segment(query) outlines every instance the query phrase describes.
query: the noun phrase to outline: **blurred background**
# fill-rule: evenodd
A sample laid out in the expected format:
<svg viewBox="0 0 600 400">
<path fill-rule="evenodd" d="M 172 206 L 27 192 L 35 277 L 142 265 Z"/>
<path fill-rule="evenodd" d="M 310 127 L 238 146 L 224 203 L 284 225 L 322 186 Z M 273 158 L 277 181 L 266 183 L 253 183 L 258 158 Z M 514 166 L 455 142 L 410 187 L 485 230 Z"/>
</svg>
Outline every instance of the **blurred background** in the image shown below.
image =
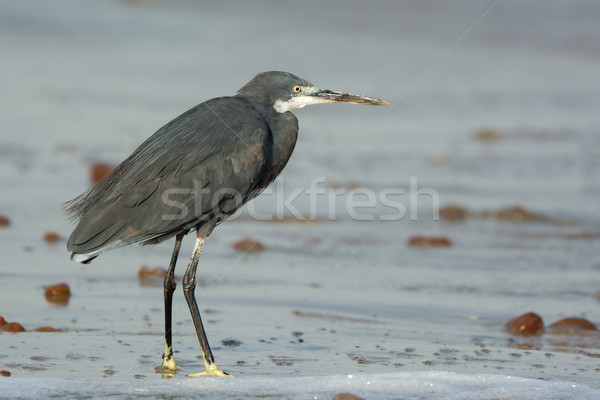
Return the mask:
<svg viewBox="0 0 600 400">
<path fill-rule="evenodd" d="M 319 198 L 314 221 L 257 222 L 245 217 L 223 224 L 209 239 L 199 266 L 201 309 L 212 309 L 207 329 L 221 368 L 239 374 L 270 375 L 430 369 L 513 373 L 521 376 L 572 379 L 591 385 L 600 346 L 597 334 L 517 336 L 503 330 L 506 320 L 528 311 L 535 311 L 548 323 L 570 316 L 600 322 L 599 303 L 600 277 L 600 4 L 596 1 L 336 1 L 240 1 L 76 0 L 36 1 L 0 1 L 0 187 L 1 313 L 7 321 L 18 321 L 28 332 L 19 335 L 1 334 L 0 366 L 23 375 L 63 377 L 65 369 L 82 378 L 153 376 L 162 351 L 162 291 L 160 284 L 143 286 L 136 273 L 143 266 L 166 268 L 173 243 L 141 249 L 136 246 L 105 254 L 87 267 L 70 262 L 64 245 L 72 227 L 62 213 L 61 204 L 89 188 L 94 164 L 116 165 L 161 126 L 184 111 L 212 97 L 231 95 L 260 71 L 284 70 L 310 80 L 315 86 L 388 99 L 390 107 L 326 105 L 297 110 L 301 130 L 295 152 L 282 175 L 283 194 L 308 186 L 319 177 L 327 189 L 405 190 L 396 200 L 410 212 L 402 220 L 380 221 L 389 208 L 374 207 L 371 221 L 355 221 L 343 207 L 346 197 L 340 195 L 333 222 L 329 217 L 329 198 Z M 181 294 L 177 291 L 175 349 L 187 370 L 201 366 L 194 334 Z M 65 281 L 73 296 L 61 307 L 44 300 L 44 286 Z M 411 177 L 438 195 L 439 205 L 426 195 L 411 203 Z M 252 254 L 235 251 L 243 237 L 260 242 L 265 250 Z M 277 198 L 267 195 L 253 204 L 263 214 L 274 213 Z M 308 196 L 300 195 L 293 205 L 305 216 L 310 214 Z M 63 331 L 56 333 L 29 332 L 44 325 Z M 180 254 L 183 261 L 192 248 L 189 237 Z M 482 348 L 493 348 L 494 357 L 477 354 Z M 243 345 L 233 347 L 225 343 L 231 335 Z M 452 360 L 440 348 L 456 351 Z"/>
</svg>

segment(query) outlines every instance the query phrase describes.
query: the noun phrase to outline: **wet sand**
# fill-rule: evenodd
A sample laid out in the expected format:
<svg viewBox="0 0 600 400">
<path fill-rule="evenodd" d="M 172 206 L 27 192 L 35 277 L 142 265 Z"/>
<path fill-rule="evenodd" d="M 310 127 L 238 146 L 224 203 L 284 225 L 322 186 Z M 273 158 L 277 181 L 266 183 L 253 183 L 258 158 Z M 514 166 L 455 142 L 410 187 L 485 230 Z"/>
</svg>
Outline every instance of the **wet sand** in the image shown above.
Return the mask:
<svg viewBox="0 0 600 400">
<path fill-rule="evenodd" d="M 164 377 L 158 367 L 163 349 L 162 287 L 142 285 L 137 274 L 141 266 L 166 267 L 173 243 L 143 248 L 135 246 L 104 254 L 87 267 L 70 262 L 64 245 L 71 228 L 59 205 L 89 187 L 89 167 L 93 161 L 119 162 L 161 125 L 193 105 L 213 96 L 231 94 L 259 70 L 284 69 L 312 80 L 315 85 L 381 97 L 391 101 L 390 109 L 328 105 L 297 111 L 301 129 L 298 146 L 279 184 L 285 198 L 318 177 L 324 190 L 347 189 L 332 202 L 325 196 L 317 197 L 314 209 L 305 191 L 290 204 L 307 220 L 296 221 L 289 209 L 282 209 L 286 221 L 257 221 L 244 214 L 221 225 L 207 241 L 199 266 L 197 296 L 219 367 L 239 377 L 308 377 L 356 373 L 379 374 L 422 371 L 445 371 L 468 375 L 497 374 L 581 384 L 600 389 L 597 378 L 600 338 L 598 331 L 518 337 L 503 330 L 507 320 L 529 311 L 539 313 L 546 326 L 565 317 L 584 317 L 598 325 L 600 245 L 599 168 L 598 26 L 588 23 L 600 10 L 594 3 L 575 2 L 567 14 L 561 3 L 501 4 L 401 101 L 395 103 L 486 8 L 482 5 L 447 6 L 385 3 L 368 11 L 344 6 L 332 27 L 314 3 L 310 30 L 286 29 L 290 9 L 276 8 L 260 30 L 255 24 L 263 4 L 245 14 L 231 12 L 227 4 L 203 8 L 186 1 L 170 8 L 159 2 L 116 2 L 110 4 L 187 85 L 182 84 L 102 3 L 63 2 L 55 4 L 28 2 L 0 6 L 0 46 L 7 55 L 0 107 L 4 130 L 0 139 L 0 214 L 10 218 L 10 226 L 0 227 L 0 315 L 25 327 L 26 333 L 0 332 L 0 368 L 15 378 L 67 378 L 76 380 L 155 381 Z M 172 379 L 181 383 L 203 368 L 193 326 L 179 286 L 174 302 L 174 356 L 182 368 Z M 378 195 L 386 189 L 405 190 L 395 198 L 407 212 L 404 218 L 386 221 L 395 209 L 383 204 L 351 214 L 344 207 L 350 190 L 367 189 Z M 431 196 L 411 190 L 411 179 L 439 194 L 440 205 L 457 204 L 468 211 L 463 221 L 436 220 Z M 44 286 L 66 281 L 73 292 L 66 305 L 45 300 Z M 277 185 L 251 205 L 261 215 L 278 215 Z M 274 46 L 267 61 L 238 41 L 237 31 Z M 450 247 L 411 247 L 406 244 L 414 235 L 449 238 Z M 265 249 L 250 255 L 236 251 L 231 245 L 244 237 L 260 241 Z M 185 238 L 177 274 L 181 275 L 194 239 Z M 349 55 L 376 60 L 366 67 L 346 62 Z M 532 213 L 532 218 L 506 216 L 515 205 Z M 63 239 L 47 244 L 43 234 L 56 231 Z M 61 332 L 34 332 L 47 325 Z M 288 46 L 301 48 L 302 61 Z"/>
</svg>

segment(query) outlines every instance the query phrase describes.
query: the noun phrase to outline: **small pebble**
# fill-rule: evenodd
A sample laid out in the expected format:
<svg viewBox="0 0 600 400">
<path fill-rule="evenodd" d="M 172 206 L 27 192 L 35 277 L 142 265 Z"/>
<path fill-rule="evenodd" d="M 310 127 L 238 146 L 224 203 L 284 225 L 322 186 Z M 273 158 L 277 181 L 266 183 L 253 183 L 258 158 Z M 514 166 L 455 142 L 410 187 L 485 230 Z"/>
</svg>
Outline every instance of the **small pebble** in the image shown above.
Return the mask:
<svg viewBox="0 0 600 400">
<path fill-rule="evenodd" d="M 16 322 L 12 322 L 5 324 L 2 328 L 4 331 L 13 333 L 24 332 L 25 332 L 25 328 L 20 324 Z"/>
<path fill-rule="evenodd" d="M 6 370 L 0 370 L 0 375 L 4 377 L 9 377 L 11 376 L 11 372 Z"/>
<path fill-rule="evenodd" d="M 244 253 L 257 253 L 262 251 L 266 248 L 261 242 L 246 238 L 237 241 L 232 244 L 233 250 Z"/>
<path fill-rule="evenodd" d="M 448 247 L 452 246 L 452 242 L 446 237 L 440 236 L 442 237 L 411 236 L 407 242 L 407 245 L 411 247 L 427 248 L 436 247 Z"/>
<path fill-rule="evenodd" d="M 474 215 L 483 218 L 509 221 L 517 223 L 527 222 L 536 223 L 556 223 L 559 222 L 544 215 L 532 212 L 520 205 L 517 205 L 509 208 L 479 212 Z"/>
<path fill-rule="evenodd" d="M 11 222 L 9 218 L 3 215 L 0 215 L 0 228 L 5 228 L 10 226 L 11 224 Z"/>
<path fill-rule="evenodd" d="M 160 267 L 156 267 L 152 269 L 145 265 L 139 269 L 138 273 L 138 277 L 142 278 L 143 277 L 165 277 L 167 273 L 167 269 Z"/>
<path fill-rule="evenodd" d="M 164 278 L 167 274 L 167 269 L 158 266 L 154 268 L 151 268 L 145 265 L 138 270 L 138 276 L 140 285 L 144 287 L 159 287 L 164 285 Z M 174 278 L 176 281 L 180 281 L 180 278 L 174 274 Z"/>
<path fill-rule="evenodd" d="M 473 135 L 474 139 L 478 141 L 487 142 L 491 142 L 496 141 L 500 139 L 504 136 L 501 132 L 495 129 L 489 128 L 484 128 L 477 130 Z"/>
<path fill-rule="evenodd" d="M 61 241 L 63 239 L 62 238 L 58 233 L 54 232 L 46 232 L 43 237 L 43 238 L 45 242 L 50 244 L 54 244 Z"/>
<path fill-rule="evenodd" d="M 49 302 L 59 306 L 64 306 L 68 304 L 71 294 L 69 286 L 65 283 L 61 283 L 45 287 L 45 299 Z"/>
<path fill-rule="evenodd" d="M 96 183 L 109 173 L 114 169 L 114 165 L 103 162 L 96 162 L 90 166 L 90 178 L 92 183 Z"/>
<path fill-rule="evenodd" d="M 64 283 L 58 283 L 60 284 L 56 284 L 45 287 L 45 295 L 48 296 L 70 296 L 71 293 L 68 284 Z"/>
<path fill-rule="evenodd" d="M 333 398 L 333 400 L 364 400 L 364 399 L 353 394 L 349 393 L 339 393 L 341 394 L 336 394 Z"/>
<path fill-rule="evenodd" d="M 598 330 L 595 324 L 586 319 L 582 318 L 570 317 L 572 318 L 565 318 L 555 322 L 549 326 L 556 332 L 557 331 L 568 333 L 574 333 L 581 330 Z"/>
<path fill-rule="evenodd" d="M 435 165 L 439 165 L 444 164 L 446 160 L 446 156 L 442 153 L 431 153 L 428 158 L 430 164 Z"/>
<path fill-rule="evenodd" d="M 61 329 L 57 329 L 47 326 L 43 327 L 39 327 L 34 330 L 37 332 L 62 332 L 62 330 Z"/>
<path fill-rule="evenodd" d="M 453 204 L 449 204 L 439 208 L 439 216 L 445 220 L 454 221 L 458 221 L 463 220 L 467 217 L 468 211 L 463 207 Z"/>
<path fill-rule="evenodd" d="M 539 333 L 543 331 L 544 326 L 542 318 L 537 314 L 533 312 L 529 312 L 508 321 L 505 325 L 505 329 L 511 333 L 520 335 L 527 336 Z"/>
</svg>

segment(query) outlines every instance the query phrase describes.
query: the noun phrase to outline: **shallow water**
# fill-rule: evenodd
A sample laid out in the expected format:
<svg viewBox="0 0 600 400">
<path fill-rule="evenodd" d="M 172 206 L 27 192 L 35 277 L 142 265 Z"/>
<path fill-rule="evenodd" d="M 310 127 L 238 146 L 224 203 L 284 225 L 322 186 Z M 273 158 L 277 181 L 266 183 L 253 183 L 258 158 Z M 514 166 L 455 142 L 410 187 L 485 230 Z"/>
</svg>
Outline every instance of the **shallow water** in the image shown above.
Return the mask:
<svg viewBox="0 0 600 400">
<path fill-rule="evenodd" d="M 439 397 L 466 396 L 460 383 L 482 374 L 497 374 L 492 387 L 507 385 L 506 375 L 591 386 L 579 397 L 598 395 L 599 333 L 515 337 L 502 330 L 507 319 L 531 310 L 541 315 L 546 325 L 565 317 L 580 316 L 599 324 L 600 208 L 599 204 L 600 116 L 599 29 L 600 6 L 593 2 L 501 2 L 436 65 L 441 56 L 494 3 L 382 2 L 376 6 L 310 3 L 257 3 L 249 10 L 238 4 L 198 5 L 194 2 L 106 2 L 34 2 L 0 4 L 0 49 L 4 55 L 0 102 L 3 125 L 0 141 L 0 213 L 11 218 L 12 226 L 0 229 L 1 316 L 24 325 L 28 333 L 0 333 L 0 368 L 13 373 L 0 384 L 13 391 L 30 387 L 24 397 L 39 397 L 40 385 L 64 385 L 63 378 L 73 379 L 79 390 L 92 380 L 101 398 L 113 392 L 100 382 L 143 382 L 163 397 L 162 374 L 156 370 L 162 351 L 162 288 L 142 286 L 136 274 L 141 265 L 166 267 L 173 243 L 143 248 L 135 246 L 104 254 L 87 267 L 69 262 L 63 243 L 44 244 L 43 232 L 55 231 L 67 238 L 71 229 L 59 206 L 88 187 L 88 165 L 96 160 L 119 162 L 163 123 L 202 100 L 234 92 L 256 72 L 281 68 L 312 80 L 315 85 L 381 97 L 393 103 L 388 108 L 329 105 L 297 111 L 302 129 L 297 148 L 281 179 L 238 218 L 219 227 L 207 242 L 199 267 L 197 296 L 219 367 L 248 381 L 248 396 L 259 396 L 258 381 L 274 384 L 285 377 L 313 377 L 311 389 L 324 384 L 318 377 L 329 376 L 343 390 L 345 374 L 357 373 L 381 384 L 382 391 L 359 390 L 376 398 L 417 397 L 398 383 L 403 378 L 424 385 L 435 378 L 418 371 L 437 371 L 450 388 Z M 171 381 L 184 386 L 182 397 L 195 389 L 184 374 L 202 369 L 195 333 L 180 291 L 175 292 L 174 355 L 182 369 Z M 548 222 L 516 222 L 477 217 L 478 213 L 516 205 L 548 217 Z M 396 207 L 376 201 L 375 207 L 347 208 L 352 188 L 379 195 L 393 188 Z M 472 215 L 458 224 L 434 218 L 436 195 L 440 204 L 456 203 L 466 207 Z M 65 281 L 74 293 L 65 307 L 48 303 L 43 297 L 43 286 Z M 405 246 L 412 235 L 447 236 L 454 244 L 449 248 L 418 249 Z M 262 241 L 266 251 L 246 255 L 233 251 L 231 244 L 243 236 Z M 313 185 L 327 192 L 313 200 L 305 190 L 292 199 L 293 190 Z M 181 274 L 193 239 L 186 237 L 177 274 Z M 285 221 L 253 221 L 251 214 L 287 216 Z M 495 131 L 492 140 L 478 140 L 474 133 L 486 127 Z M 547 393 L 569 396 L 549 383 L 539 382 Z M 64 330 L 56 333 L 33 332 L 42 325 Z M 293 221 L 294 212 L 314 221 Z M 113 393 L 132 396 L 124 386 Z M 515 387 L 530 388 L 533 381 L 524 381 Z M 386 221 L 404 209 L 405 217 Z M 480 398 L 497 398 L 492 390 Z M 331 200 L 333 189 L 344 191 Z M 309 385 L 295 380 L 290 387 Z M 254 50 L 258 42 L 269 50 Z"/>
</svg>

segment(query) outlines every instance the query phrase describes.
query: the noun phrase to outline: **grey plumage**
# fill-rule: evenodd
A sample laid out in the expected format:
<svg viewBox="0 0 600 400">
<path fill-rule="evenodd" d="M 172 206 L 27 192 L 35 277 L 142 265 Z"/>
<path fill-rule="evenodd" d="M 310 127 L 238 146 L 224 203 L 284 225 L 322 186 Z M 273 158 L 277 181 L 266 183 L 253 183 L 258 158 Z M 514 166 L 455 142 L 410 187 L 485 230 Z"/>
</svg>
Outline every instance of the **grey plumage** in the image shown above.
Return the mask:
<svg viewBox="0 0 600 400">
<path fill-rule="evenodd" d="M 164 126 L 142 144 L 130 156 L 87 192 L 68 203 L 66 210 L 69 215 L 80 220 L 68 241 L 67 248 L 75 254 L 90 254 L 94 256 L 100 251 L 108 250 L 139 242 L 146 244 L 157 243 L 193 229 L 208 237 L 214 227 L 243 204 L 257 195 L 279 174 L 287 162 L 296 142 L 298 126 L 296 117 L 290 113 L 278 114 L 272 107 L 273 95 L 261 95 L 270 74 L 261 74 L 242 88 L 236 96 L 215 98 L 190 109 Z M 303 86 L 310 83 L 291 74 L 284 73 L 280 80 L 287 80 L 273 93 L 289 91 L 289 81 Z"/>
<path fill-rule="evenodd" d="M 154 244 L 175 237 L 175 246 L 164 283 L 165 315 L 165 351 L 163 355 L 163 368 L 172 371 L 176 369 L 172 348 L 172 297 L 176 286 L 174 272 L 183 236 L 191 231 L 196 231 L 196 244 L 182 282 L 184 292 L 202 351 L 206 369 L 201 375 L 230 376 L 217 368 L 204 329 L 194 294 L 196 269 L 205 238 L 210 235 L 214 227 L 267 187 L 283 169 L 291 156 L 297 139 L 298 121 L 290 111 L 311 104 L 335 102 L 381 105 L 388 104 L 380 99 L 314 88 L 309 82 L 289 73 L 273 71 L 259 74 L 238 91 L 235 96 L 215 98 L 190 109 L 161 128 L 143 143 L 125 160 L 89 190 L 66 204 L 66 213 L 78 222 L 66 245 L 73 260 L 88 263 L 102 252 L 135 243 Z"/>
</svg>

